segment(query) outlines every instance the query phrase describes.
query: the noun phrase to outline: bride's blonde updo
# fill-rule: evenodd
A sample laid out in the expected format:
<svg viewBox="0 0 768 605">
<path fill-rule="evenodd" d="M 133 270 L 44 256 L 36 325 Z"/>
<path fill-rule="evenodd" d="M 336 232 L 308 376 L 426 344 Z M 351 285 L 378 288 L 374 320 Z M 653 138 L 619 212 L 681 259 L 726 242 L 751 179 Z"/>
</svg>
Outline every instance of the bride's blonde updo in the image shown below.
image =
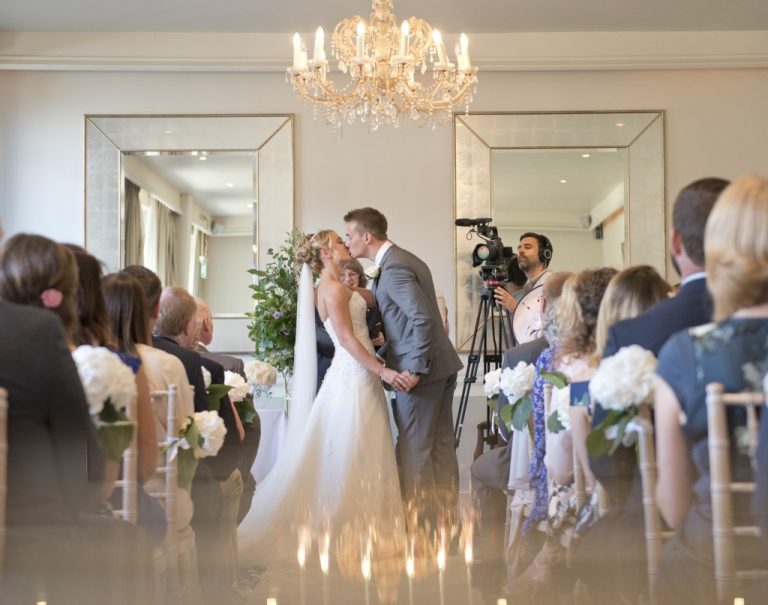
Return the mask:
<svg viewBox="0 0 768 605">
<path fill-rule="evenodd" d="M 296 262 L 299 266 L 307 262 L 314 273 L 320 273 L 323 268 L 321 253 L 324 250 L 331 250 L 333 246 L 335 233 L 333 230 L 323 230 L 313 234 L 305 234 L 300 236 L 296 243 L 294 256 Z"/>
</svg>

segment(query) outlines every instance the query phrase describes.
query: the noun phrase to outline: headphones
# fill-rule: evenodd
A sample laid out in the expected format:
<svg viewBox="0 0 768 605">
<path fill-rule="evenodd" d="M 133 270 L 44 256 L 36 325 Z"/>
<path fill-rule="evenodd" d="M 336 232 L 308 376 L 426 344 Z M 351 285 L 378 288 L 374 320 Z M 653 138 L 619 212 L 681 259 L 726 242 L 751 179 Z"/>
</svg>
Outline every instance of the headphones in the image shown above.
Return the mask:
<svg viewBox="0 0 768 605">
<path fill-rule="evenodd" d="M 553 254 L 553 247 L 549 239 L 545 235 L 531 232 L 526 232 L 519 238 L 521 240 L 527 237 L 535 238 L 538 242 L 538 257 L 541 263 L 548 267 Z"/>
</svg>

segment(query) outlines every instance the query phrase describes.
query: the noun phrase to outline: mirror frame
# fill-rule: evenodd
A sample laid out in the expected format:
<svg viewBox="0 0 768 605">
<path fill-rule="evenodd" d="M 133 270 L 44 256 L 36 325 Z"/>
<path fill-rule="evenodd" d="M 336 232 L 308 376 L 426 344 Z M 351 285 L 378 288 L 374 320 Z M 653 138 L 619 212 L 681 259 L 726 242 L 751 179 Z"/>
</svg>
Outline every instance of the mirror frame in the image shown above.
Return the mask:
<svg viewBox="0 0 768 605">
<path fill-rule="evenodd" d="M 250 142 L 247 146 L 237 143 L 221 146 L 215 150 L 201 143 L 197 148 L 212 151 L 230 151 L 256 152 L 256 174 L 254 179 L 253 242 L 254 266 L 262 267 L 264 260 L 259 252 L 265 239 L 269 246 L 281 243 L 285 233 L 292 230 L 296 224 L 295 211 L 295 141 L 294 114 L 84 114 L 84 246 L 104 262 L 108 271 L 115 271 L 123 266 L 125 245 L 124 238 L 124 214 L 125 194 L 122 156 L 123 152 L 149 151 L 180 152 L 191 150 L 163 146 L 144 149 L 122 148 L 110 138 L 95 124 L 94 120 L 117 119 L 124 121 L 134 119 L 143 124 L 149 119 L 175 119 L 258 118 L 283 119 L 263 140 Z M 286 126 L 289 130 L 290 144 L 290 182 L 284 185 L 289 186 L 291 208 L 289 224 L 277 228 L 273 222 L 263 234 L 261 216 L 269 210 L 269 195 L 262 192 L 262 182 L 260 178 L 260 166 L 265 155 L 272 150 L 276 137 Z M 277 239 L 268 236 L 278 232 Z"/>
<path fill-rule="evenodd" d="M 524 149 L 602 147 L 625 148 L 627 155 L 627 189 L 625 195 L 625 261 L 627 265 L 648 264 L 656 268 L 662 275 L 667 276 L 665 176 L 665 114 L 663 110 L 608 110 L 604 111 L 484 112 L 455 113 L 453 124 L 454 150 L 454 218 L 473 218 L 491 216 L 492 193 L 491 152 L 495 149 Z M 489 144 L 472 124 L 472 116 L 494 116 L 501 120 L 508 118 L 510 123 L 521 116 L 536 117 L 617 115 L 618 114 L 654 114 L 648 124 L 630 137 L 630 143 L 618 146 L 615 141 L 602 142 L 593 140 L 585 145 L 579 145 L 578 132 L 569 131 L 572 138 L 566 146 L 535 145 L 536 130 L 526 133 L 533 141 L 528 144 Z M 470 255 L 476 241 L 466 241 L 467 227 L 457 227 L 454 232 L 455 300 L 455 345 L 460 352 L 467 352 L 473 334 L 474 316 L 480 305 L 481 279 L 476 277 L 476 287 L 460 287 L 462 277 L 466 278 L 468 266 L 471 271 Z"/>
</svg>

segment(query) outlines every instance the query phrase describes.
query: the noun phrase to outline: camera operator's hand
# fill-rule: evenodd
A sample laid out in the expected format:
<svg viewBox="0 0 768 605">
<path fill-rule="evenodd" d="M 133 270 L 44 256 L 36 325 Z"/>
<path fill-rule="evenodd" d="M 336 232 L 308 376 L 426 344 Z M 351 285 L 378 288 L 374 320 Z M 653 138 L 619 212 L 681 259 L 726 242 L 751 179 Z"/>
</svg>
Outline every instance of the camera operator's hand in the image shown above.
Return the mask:
<svg viewBox="0 0 768 605">
<path fill-rule="evenodd" d="M 503 287 L 499 286 L 494 289 L 494 297 L 497 303 L 505 308 L 510 311 L 514 311 L 517 305 L 517 302 L 512 295 Z"/>
</svg>

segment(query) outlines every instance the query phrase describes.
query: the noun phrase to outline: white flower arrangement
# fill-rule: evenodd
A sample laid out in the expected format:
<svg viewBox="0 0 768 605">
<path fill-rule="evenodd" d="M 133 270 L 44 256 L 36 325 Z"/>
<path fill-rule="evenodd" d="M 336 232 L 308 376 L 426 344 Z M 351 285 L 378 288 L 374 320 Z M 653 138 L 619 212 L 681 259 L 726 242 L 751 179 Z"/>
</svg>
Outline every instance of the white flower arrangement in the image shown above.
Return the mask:
<svg viewBox="0 0 768 605">
<path fill-rule="evenodd" d="M 485 374 L 483 387 L 486 398 L 491 399 L 499 396 L 500 388 L 500 376 L 502 372 L 501 368 L 496 369 Z"/>
<path fill-rule="evenodd" d="M 570 405 L 570 385 L 562 388 L 553 387 L 551 401 L 552 413 L 556 414 L 557 420 L 562 428 L 560 430 L 571 430 Z"/>
<path fill-rule="evenodd" d="M 229 394 L 230 400 L 234 403 L 241 402 L 245 397 L 249 395 L 249 386 L 245 379 L 240 375 L 234 372 L 229 371 L 225 371 L 225 385 L 231 387 Z"/>
<path fill-rule="evenodd" d="M 211 373 L 203 366 L 201 366 L 202 375 L 203 375 L 204 384 L 206 388 L 210 387 L 212 380 Z"/>
<path fill-rule="evenodd" d="M 72 353 L 88 401 L 90 414 L 98 433 L 105 456 L 111 460 L 119 460 L 123 452 L 130 444 L 134 431 L 134 423 L 130 422 L 126 414 L 126 409 L 137 396 L 137 388 L 133 372 L 115 353 L 104 347 L 95 347 L 83 344 Z"/>
<path fill-rule="evenodd" d="M 527 364 L 521 360 L 513 369 L 506 368 L 502 371 L 499 385 L 501 390 L 507 397 L 511 403 L 515 403 L 528 394 L 532 392 L 533 385 L 535 377 L 535 367 L 531 364 Z"/>
<path fill-rule="evenodd" d="M 271 387 L 275 385 L 277 376 L 277 371 L 275 367 L 259 360 L 252 360 L 245 364 L 245 373 L 250 393 L 254 397 L 271 397 Z"/>
<path fill-rule="evenodd" d="M 587 438 L 587 449 L 592 457 L 597 457 L 605 454 L 612 455 L 621 444 L 628 446 L 633 442 L 631 435 L 625 436 L 625 431 L 637 414 L 640 405 L 649 401 L 654 390 L 654 378 L 657 361 L 653 353 L 637 345 L 620 348 L 614 356 L 602 360 L 589 385 L 590 397 L 608 412 L 604 420 L 591 431 Z"/>
<path fill-rule="evenodd" d="M 598 401 L 605 410 L 625 411 L 632 406 L 640 405 L 648 400 L 653 391 L 654 385 L 654 375 L 656 367 L 656 359 L 653 353 L 637 345 L 633 345 L 626 347 L 622 347 L 616 354 L 601 361 L 596 373 L 590 381 L 589 390 L 592 399 Z"/>
<path fill-rule="evenodd" d="M 189 489 L 197 467 L 199 459 L 217 455 L 223 444 L 227 431 L 223 421 L 216 411 L 201 411 L 189 416 L 180 431 L 178 437 L 169 441 L 166 446 L 170 453 L 171 460 L 178 455 L 178 486 L 184 489 Z"/>
</svg>

